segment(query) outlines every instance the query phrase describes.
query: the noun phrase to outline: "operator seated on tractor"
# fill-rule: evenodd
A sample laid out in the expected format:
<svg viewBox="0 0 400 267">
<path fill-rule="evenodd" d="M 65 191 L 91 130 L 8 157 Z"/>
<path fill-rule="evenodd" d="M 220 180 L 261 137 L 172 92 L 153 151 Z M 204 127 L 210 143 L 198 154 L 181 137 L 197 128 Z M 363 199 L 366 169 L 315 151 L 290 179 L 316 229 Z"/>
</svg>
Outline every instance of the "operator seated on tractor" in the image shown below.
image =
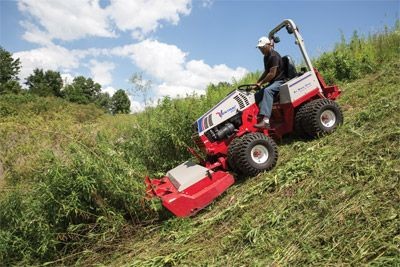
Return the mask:
<svg viewBox="0 0 400 267">
<path fill-rule="evenodd" d="M 271 116 L 274 96 L 279 92 L 280 87 L 284 82 L 285 76 L 283 68 L 283 62 L 281 57 L 279 53 L 274 50 L 270 40 L 266 37 L 261 37 L 258 42 L 257 47 L 261 52 L 264 56 L 264 66 L 265 70 L 258 80 L 256 84 L 259 89 L 255 95 L 256 102 L 258 103 L 260 111 L 259 114 L 261 121 L 253 126 L 259 128 L 269 128 L 270 126 L 269 120 Z M 269 83 L 268 85 L 263 88 L 263 84 Z"/>
</svg>

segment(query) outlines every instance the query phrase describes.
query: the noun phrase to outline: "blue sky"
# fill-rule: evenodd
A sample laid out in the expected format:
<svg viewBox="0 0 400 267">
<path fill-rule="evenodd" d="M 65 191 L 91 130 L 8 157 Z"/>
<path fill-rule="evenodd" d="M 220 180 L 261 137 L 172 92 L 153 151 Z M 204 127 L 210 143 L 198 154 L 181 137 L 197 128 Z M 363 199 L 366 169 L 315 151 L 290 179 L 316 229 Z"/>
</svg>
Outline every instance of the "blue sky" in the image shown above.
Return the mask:
<svg viewBox="0 0 400 267">
<path fill-rule="evenodd" d="M 382 30 L 386 26 L 392 27 L 400 14 L 400 0 L 384 1 L 270 1 L 152 0 L 110 1 L 58 0 L 26 0 L 10 1 L 0 0 L 0 45 L 21 59 L 23 67 L 20 75 L 22 80 L 36 68 L 59 70 L 68 83 L 78 75 L 91 77 L 102 85 L 103 89 L 111 94 L 118 88 L 129 90 L 132 86 L 127 79 L 134 73 L 142 73 L 145 78 L 151 80 L 153 85 L 150 97 L 155 100 L 166 95 L 174 97 L 193 92 L 202 93 L 209 82 L 230 81 L 234 78 L 238 79 L 250 71 L 263 70 L 262 55 L 255 47 L 257 40 L 285 18 L 292 18 L 299 28 L 311 57 L 316 57 L 324 51 L 331 50 L 336 42 L 340 41 L 342 32 L 348 40 L 355 30 L 362 36 Z M 282 41 L 275 48 L 283 55 L 289 54 L 300 62 L 300 55 L 291 37 L 283 31 L 280 35 Z M 143 105 L 140 98 L 131 96 L 133 110 L 141 109 Z"/>
</svg>

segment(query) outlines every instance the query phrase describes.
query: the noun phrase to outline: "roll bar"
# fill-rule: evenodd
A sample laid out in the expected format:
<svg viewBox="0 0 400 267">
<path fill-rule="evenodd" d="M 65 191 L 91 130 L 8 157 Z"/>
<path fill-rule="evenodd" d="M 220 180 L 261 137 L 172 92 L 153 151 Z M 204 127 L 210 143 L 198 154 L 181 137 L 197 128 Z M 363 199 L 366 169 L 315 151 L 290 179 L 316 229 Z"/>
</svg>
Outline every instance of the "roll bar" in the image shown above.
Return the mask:
<svg viewBox="0 0 400 267">
<path fill-rule="evenodd" d="M 284 21 L 277 26 L 272 30 L 270 31 L 269 35 L 269 39 L 272 40 L 274 39 L 274 34 L 281 30 L 282 28 L 286 27 L 287 30 L 289 34 L 295 33 L 294 34 L 296 40 L 295 42 L 299 47 L 307 66 L 309 70 L 313 70 L 313 67 L 310 59 L 306 51 L 305 45 L 302 36 L 301 36 L 297 27 L 294 22 L 290 19 L 285 19 Z"/>
</svg>

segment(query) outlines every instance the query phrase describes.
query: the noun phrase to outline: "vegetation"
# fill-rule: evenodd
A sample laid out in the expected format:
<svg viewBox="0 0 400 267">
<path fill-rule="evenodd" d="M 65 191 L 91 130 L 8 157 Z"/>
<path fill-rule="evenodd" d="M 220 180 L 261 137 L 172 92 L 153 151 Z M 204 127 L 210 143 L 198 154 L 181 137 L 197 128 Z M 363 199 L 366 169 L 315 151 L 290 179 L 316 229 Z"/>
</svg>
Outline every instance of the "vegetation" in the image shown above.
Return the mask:
<svg viewBox="0 0 400 267">
<path fill-rule="evenodd" d="M 41 69 L 35 69 L 33 73 L 27 77 L 25 84 L 28 86 L 29 92 L 36 94 L 40 96 L 52 96 L 61 97 L 61 90 L 63 86 L 63 82 L 61 76 L 59 72 L 49 70 L 45 71 Z"/>
<path fill-rule="evenodd" d="M 95 101 L 94 100 L 101 91 L 101 87 L 100 84 L 96 83 L 90 78 L 86 78 L 82 76 L 74 77 L 72 84 L 66 86 L 63 92 L 64 97 L 71 102 L 82 104 L 87 104 Z"/>
<path fill-rule="evenodd" d="M 334 51 L 323 55 L 315 64 L 324 75 L 338 82 L 344 93 L 338 102 L 344 110 L 345 122 L 334 134 L 312 141 L 297 140 L 289 137 L 279 144 L 280 158 L 276 167 L 271 171 L 237 183 L 221 198 L 194 218 L 180 219 L 169 217 L 156 202 L 143 201 L 144 190 L 143 178 L 146 174 L 159 175 L 190 157 L 186 151 L 186 146 L 191 146 L 192 122 L 240 83 L 248 83 L 257 79 L 255 73 L 234 84 L 209 85 L 205 97 L 189 96 L 182 99 L 163 99 L 158 105 L 135 115 L 107 115 L 93 104 L 83 105 L 67 102 L 61 98 L 45 97 L 29 94 L 0 96 L 0 252 L 0 261 L 4 264 L 73 264 L 89 265 L 101 262 L 108 265 L 157 266 L 186 265 L 213 265 L 226 266 L 249 265 L 355 265 L 359 264 L 400 265 L 399 207 L 400 147 L 399 108 L 400 28 L 398 23 L 394 30 L 359 39 L 358 51 L 353 49 L 351 43 L 338 45 Z M 385 52 L 371 58 L 372 70 L 359 70 L 357 76 L 346 76 L 328 62 L 346 62 L 341 55 L 368 54 L 371 47 L 385 47 Z"/>
<path fill-rule="evenodd" d="M 124 90 L 120 89 L 114 93 L 114 94 L 111 99 L 112 107 L 112 112 L 113 114 L 124 113 L 129 113 L 130 109 L 130 101 L 127 95 Z"/>
<path fill-rule="evenodd" d="M 21 92 L 21 87 L 18 82 L 18 74 L 21 67 L 20 59 L 13 59 L 12 54 L 5 50 L 0 46 L 0 94 L 11 93 L 15 94 Z"/>
<path fill-rule="evenodd" d="M 378 69 L 382 67 L 382 65 L 393 60 L 393 57 L 397 57 L 399 53 L 399 42 L 398 31 L 400 31 L 400 20 L 397 20 L 392 33 L 386 26 L 384 33 L 378 33 L 370 35 L 366 38 L 360 38 L 356 31 L 354 33 L 349 43 L 348 44 L 342 35 L 342 41 L 336 45 L 333 52 L 324 52 L 319 58 L 314 61 L 314 63 L 317 68 L 322 70 L 326 82 L 331 83 L 339 81 L 351 81 L 362 77 L 367 74 L 375 72 Z"/>
</svg>

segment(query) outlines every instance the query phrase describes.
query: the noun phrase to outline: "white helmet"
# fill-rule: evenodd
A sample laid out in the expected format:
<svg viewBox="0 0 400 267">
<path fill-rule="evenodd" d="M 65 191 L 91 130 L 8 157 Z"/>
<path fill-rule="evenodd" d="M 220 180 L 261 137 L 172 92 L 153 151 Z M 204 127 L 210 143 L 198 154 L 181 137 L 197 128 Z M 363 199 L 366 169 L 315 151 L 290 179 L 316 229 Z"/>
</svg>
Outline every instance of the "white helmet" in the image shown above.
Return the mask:
<svg viewBox="0 0 400 267">
<path fill-rule="evenodd" d="M 270 39 L 264 36 L 262 37 L 258 40 L 258 43 L 256 47 L 258 48 L 263 47 L 268 44 L 271 44 Z"/>
</svg>

